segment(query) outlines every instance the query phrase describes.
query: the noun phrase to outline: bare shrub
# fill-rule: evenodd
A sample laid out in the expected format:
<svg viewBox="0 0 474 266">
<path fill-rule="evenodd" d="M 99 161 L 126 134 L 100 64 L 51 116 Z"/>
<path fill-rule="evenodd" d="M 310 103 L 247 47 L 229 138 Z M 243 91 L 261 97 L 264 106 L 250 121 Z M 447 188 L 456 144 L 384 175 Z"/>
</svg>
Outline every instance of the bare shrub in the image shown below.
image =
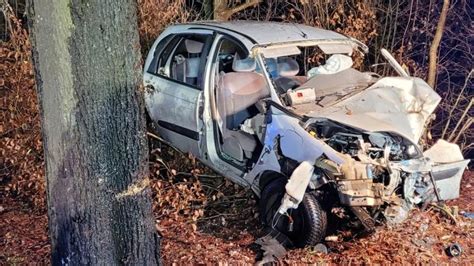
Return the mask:
<svg viewBox="0 0 474 266">
<path fill-rule="evenodd" d="M 197 17 L 197 13 L 191 8 L 186 8 L 186 0 L 138 0 L 138 19 L 140 39 L 142 50 L 142 55 L 145 56 L 153 42 L 164 29 L 171 24 L 177 23 L 181 23 L 193 20 Z"/>
<path fill-rule="evenodd" d="M 474 35 L 472 24 L 468 21 L 474 10 L 467 0 L 453 1 L 450 6 L 443 35 L 438 52 L 437 77 L 434 89 L 441 96 L 442 101 L 436 111 L 436 120 L 428 124 L 429 128 L 423 138 L 424 143 L 430 144 L 440 138 L 459 144 L 465 156 L 472 158 L 474 150 L 473 138 L 474 136 L 472 100 L 472 85 L 474 61 L 472 55 L 472 46 Z M 430 0 L 418 1 L 396 0 L 379 9 L 381 27 L 385 30 L 380 31 L 380 36 L 377 40 L 375 47 L 386 47 L 390 50 L 395 51 L 396 58 L 408 66 L 413 75 L 426 79 L 428 70 L 429 50 L 436 31 L 437 22 L 443 5 L 438 1 Z"/>
</svg>

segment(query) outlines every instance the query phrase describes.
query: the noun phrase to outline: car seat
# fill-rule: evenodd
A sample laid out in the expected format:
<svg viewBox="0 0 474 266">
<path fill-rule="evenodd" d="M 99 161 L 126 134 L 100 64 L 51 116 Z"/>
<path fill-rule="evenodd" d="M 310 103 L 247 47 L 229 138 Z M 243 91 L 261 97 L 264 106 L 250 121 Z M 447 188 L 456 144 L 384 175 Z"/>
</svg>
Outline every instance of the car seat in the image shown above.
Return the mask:
<svg viewBox="0 0 474 266">
<path fill-rule="evenodd" d="M 245 158 L 251 158 L 252 153 L 255 149 L 257 144 L 254 136 L 239 130 L 241 124 L 248 118 L 252 116 L 249 110 L 257 101 L 269 95 L 269 91 L 264 76 L 255 72 L 256 64 L 252 58 L 241 59 L 236 55 L 233 62 L 232 68 L 235 72 L 226 73 L 221 76 L 217 92 L 217 108 L 222 120 L 222 126 L 221 130 L 223 139 L 222 148 L 225 153 L 240 161 L 244 161 Z"/>
<path fill-rule="evenodd" d="M 274 79 L 278 77 L 279 76 L 278 69 L 278 63 L 276 58 L 267 58 L 265 59 L 266 69 L 270 76 Z"/>
<path fill-rule="evenodd" d="M 278 63 L 277 67 L 278 73 L 278 77 L 274 79 L 275 84 L 279 93 L 284 93 L 290 89 L 293 89 L 297 87 L 305 81 L 305 77 L 296 76 L 300 70 L 299 65 L 296 60 L 289 57 L 283 57 L 278 59 Z"/>
<path fill-rule="evenodd" d="M 186 50 L 188 56 L 186 57 L 180 54 L 175 56 L 175 62 L 173 65 L 173 71 L 172 71 L 174 79 L 194 86 L 198 86 L 199 66 L 200 68 L 201 57 L 200 57 L 204 44 L 201 42 L 195 41 L 187 38 L 184 42 Z"/>
</svg>

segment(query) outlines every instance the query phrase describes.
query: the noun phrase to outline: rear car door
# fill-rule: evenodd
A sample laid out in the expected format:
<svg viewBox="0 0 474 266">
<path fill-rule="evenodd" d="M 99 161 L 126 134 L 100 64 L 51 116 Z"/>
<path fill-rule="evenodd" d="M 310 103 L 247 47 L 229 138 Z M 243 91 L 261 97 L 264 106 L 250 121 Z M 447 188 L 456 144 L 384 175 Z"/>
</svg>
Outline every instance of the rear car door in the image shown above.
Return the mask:
<svg viewBox="0 0 474 266">
<path fill-rule="evenodd" d="M 160 38 L 153 52 L 153 58 L 146 67 L 144 76 L 145 92 L 145 100 L 148 112 L 157 130 L 162 137 L 180 150 L 200 156 L 199 147 L 202 124 L 201 116 L 203 104 L 202 100 L 204 84 L 207 80 L 205 76 L 205 69 L 208 55 L 213 39 L 213 32 L 206 30 L 181 31 Z"/>
</svg>

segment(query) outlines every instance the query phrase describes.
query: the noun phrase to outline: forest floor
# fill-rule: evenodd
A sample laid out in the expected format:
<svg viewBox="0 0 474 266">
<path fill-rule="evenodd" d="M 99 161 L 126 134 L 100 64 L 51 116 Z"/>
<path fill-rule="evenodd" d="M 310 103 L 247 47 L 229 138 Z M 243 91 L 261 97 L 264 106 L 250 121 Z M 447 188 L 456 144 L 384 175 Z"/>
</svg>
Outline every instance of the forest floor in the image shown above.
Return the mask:
<svg viewBox="0 0 474 266">
<path fill-rule="evenodd" d="M 389 262 L 394 263 L 441 263 L 474 265 L 474 219 L 456 215 L 456 225 L 445 215 L 434 208 L 423 211 L 416 209 L 412 211 L 408 219 L 403 223 L 394 227 L 380 226 L 374 234 L 364 237 L 358 237 L 348 232 L 335 232 L 344 239 L 336 242 L 327 242 L 329 253 L 325 254 L 315 251 L 310 248 L 290 250 L 282 262 L 290 264 L 298 262 L 353 263 L 372 263 L 377 264 Z M 211 203 L 195 224 L 185 219 L 161 219 L 157 215 L 157 229 L 163 235 L 162 246 L 162 256 L 165 264 L 181 263 L 214 263 L 221 262 L 254 264 L 259 249 L 253 242 L 264 233 L 259 222 L 254 197 L 247 192 L 239 190 L 223 196 L 217 202 L 214 209 Z M 37 264 L 49 264 L 50 245 L 47 234 L 47 215 L 34 210 L 14 199 L 0 196 L 0 265 Z M 466 172 L 462 181 L 461 198 L 448 202 L 448 206 L 457 206 L 460 212 L 474 212 L 474 172 Z M 452 243 L 458 243 L 463 249 L 461 256 L 451 258 L 444 252 L 445 248 Z"/>
<path fill-rule="evenodd" d="M 10 41 L 0 43 L 0 207 L 0 265 L 49 264 L 51 249 L 48 234 L 48 223 L 45 202 L 44 161 L 41 138 L 40 120 L 31 55 L 31 45 L 24 20 L 16 18 L 21 12 L 8 12 Z M 209 172 L 192 158 L 172 154 L 168 156 L 159 146 L 151 145 L 151 176 L 156 228 L 163 236 L 161 248 L 164 264 L 188 264 L 225 262 L 235 264 L 253 264 L 259 252 L 255 242 L 263 233 L 256 206 L 257 199 L 250 193 Z M 335 230 L 338 241 L 325 243 L 329 250 L 328 254 L 319 253 L 311 248 L 290 250 L 282 260 L 283 264 L 308 263 L 407 264 L 455 264 L 474 265 L 474 219 L 456 215 L 456 224 L 434 207 L 423 211 L 415 209 L 404 223 L 393 227 L 379 226 L 373 235 L 359 237 L 356 230 Z M 234 18 L 310 23 L 314 26 L 326 25 L 335 30 L 370 44 L 392 43 L 391 50 L 415 76 L 425 77 L 427 46 L 431 41 L 440 7 L 427 8 L 421 4 L 398 6 L 401 3 L 380 6 L 384 0 L 367 4 L 328 1 L 323 5 L 317 1 L 267 1 L 255 9 L 245 9 Z M 472 58 L 469 39 L 470 24 L 462 21 L 472 10 L 462 1 L 453 2 L 439 51 L 440 59 L 436 88 L 443 100 L 437 111 L 438 122 L 431 124 L 430 131 L 435 134 L 432 140 L 445 135 L 467 145 L 465 154 L 471 155 L 472 131 L 463 119 L 469 107 L 470 97 L 468 87 L 471 83 L 471 64 L 464 64 Z M 138 1 L 140 36 L 144 54 L 151 43 L 169 23 L 198 19 L 195 10 L 187 9 L 184 1 Z M 462 212 L 474 213 L 474 172 L 470 171 L 463 176 L 460 198 L 446 203 Z M 452 258 L 445 253 L 445 247 L 457 242 L 463 249 L 461 256 Z M 299 8 L 303 11 L 295 17 L 293 13 Z M 324 16 L 314 16 L 322 9 Z M 397 12 L 393 11 L 392 5 L 397 5 Z M 393 21 L 409 23 L 388 23 Z"/>
</svg>

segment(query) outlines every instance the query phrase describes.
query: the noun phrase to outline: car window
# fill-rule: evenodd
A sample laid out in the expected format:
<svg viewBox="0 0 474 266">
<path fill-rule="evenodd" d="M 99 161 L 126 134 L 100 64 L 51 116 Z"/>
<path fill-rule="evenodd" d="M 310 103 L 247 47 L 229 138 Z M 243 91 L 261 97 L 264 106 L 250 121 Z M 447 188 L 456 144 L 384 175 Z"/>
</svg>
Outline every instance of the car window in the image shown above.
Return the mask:
<svg viewBox="0 0 474 266">
<path fill-rule="evenodd" d="M 195 87 L 201 88 L 203 79 L 205 65 L 207 57 L 209 43 L 211 36 L 209 35 L 192 34 L 194 35 L 187 35 L 182 37 L 177 44 L 171 55 L 168 59 L 166 67 L 169 67 L 169 77 L 179 82 L 182 82 Z"/>
<path fill-rule="evenodd" d="M 182 34 L 170 37 L 167 41 L 166 38 L 157 45 L 155 59 L 150 66 L 151 72 L 157 75 L 166 77 L 178 82 L 183 83 L 198 88 L 202 88 L 203 75 L 208 52 L 208 47 L 211 41 L 211 35 L 199 34 Z"/>
<path fill-rule="evenodd" d="M 218 73 L 226 73 L 233 72 L 232 66 L 233 64 L 234 58 L 238 57 L 239 58 L 246 58 L 249 54 L 241 46 L 234 41 L 227 38 L 223 38 L 219 43 L 218 54 L 216 59 L 218 62 Z"/>
<path fill-rule="evenodd" d="M 156 74 L 167 75 L 164 71 L 164 67 L 166 63 L 166 61 L 177 42 L 181 37 L 172 34 L 167 36 L 158 43 L 156 47 L 154 52 L 154 56 L 147 71 L 152 74 Z"/>
</svg>

